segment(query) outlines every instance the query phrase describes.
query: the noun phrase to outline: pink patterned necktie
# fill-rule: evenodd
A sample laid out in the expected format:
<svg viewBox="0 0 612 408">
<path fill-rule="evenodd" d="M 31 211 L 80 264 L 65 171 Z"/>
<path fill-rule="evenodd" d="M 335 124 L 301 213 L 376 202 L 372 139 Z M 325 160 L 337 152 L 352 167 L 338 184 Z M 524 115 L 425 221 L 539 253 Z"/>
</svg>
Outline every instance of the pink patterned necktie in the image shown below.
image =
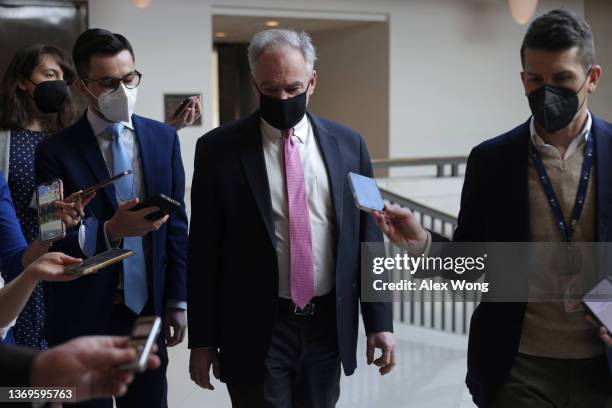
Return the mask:
<svg viewBox="0 0 612 408">
<path fill-rule="evenodd" d="M 284 142 L 285 173 L 288 207 L 290 254 L 290 269 L 291 299 L 301 310 L 310 302 L 314 295 L 314 279 L 311 230 L 307 192 L 301 160 L 297 144 L 293 139 L 293 129 L 282 131 Z"/>
</svg>

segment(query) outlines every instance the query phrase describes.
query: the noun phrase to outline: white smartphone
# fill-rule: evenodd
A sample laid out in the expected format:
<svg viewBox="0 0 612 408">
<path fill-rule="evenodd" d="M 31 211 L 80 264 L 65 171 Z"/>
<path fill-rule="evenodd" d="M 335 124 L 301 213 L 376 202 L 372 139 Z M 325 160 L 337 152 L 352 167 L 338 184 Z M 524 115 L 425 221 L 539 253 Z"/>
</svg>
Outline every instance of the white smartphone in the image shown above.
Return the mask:
<svg viewBox="0 0 612 408">
<path fill-rule="evenodd" d="M 599 323 L 612 333 L 612 279 L 609 277 L 605 277 L 593 288 L 584 296 L 583 301 L 584 304 Z"/>
<path fill-rule="evenodd" d="M 56 179 L 47 183 L 43 183 L 37 187 L 36 194 L 38 214 L 39 234 L 40 241 L 54 241 L 64 238 L 65 234 L 64 224 L 59 213 L 59 209 L 54 203 L 63 199 L 63 185 L 61 179 Z"/>
<path fill-rule="evenodd" d="M 382 211 L 384 208 L 384 201 L 377 184 L 375 180 L 369 177 L 350 172 L 348 174 L 349 181 L 355 202 L 356 206 L 360 209 L 367 212 Z"/>
<path fill-rule="evenodd" d="M 157 316 L 149 316 L 145 317 L 139 317 L 136 321 L 132 330 L 128 343 L 135 351 L 138 359 L 134 362 L 120 366 L 121 370 L 127 371 L 144 372 L 147 367 L 147 361 L 160 330 L 161 324 L 161 318 Z"/>
</svg>

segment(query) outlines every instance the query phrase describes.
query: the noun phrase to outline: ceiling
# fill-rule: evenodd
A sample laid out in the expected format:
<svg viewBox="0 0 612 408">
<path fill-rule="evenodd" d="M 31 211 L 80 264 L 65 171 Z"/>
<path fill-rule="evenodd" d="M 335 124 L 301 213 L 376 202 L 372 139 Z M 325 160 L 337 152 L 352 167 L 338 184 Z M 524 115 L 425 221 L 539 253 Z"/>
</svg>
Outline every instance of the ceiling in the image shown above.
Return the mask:
<svg viewBox="0 0 612 408">
<path fill-rule="evenodd" d="M 374 24 L 371 22 L 323 19 L 293 18 L 281 18 L 269 17 L 247 16 L 213 15 L 213 34 L 221 32 L 226 36 L 222 38 L 215 36 L 214 43 L 248 43 L 254 34 L 262 30 L 267 29 L 266 22 L 272 20 L 280 22 L 280 28 L 289 28 L 314 34 L 326 31 L 333 30 L 343 29 Z"/>
</svg>

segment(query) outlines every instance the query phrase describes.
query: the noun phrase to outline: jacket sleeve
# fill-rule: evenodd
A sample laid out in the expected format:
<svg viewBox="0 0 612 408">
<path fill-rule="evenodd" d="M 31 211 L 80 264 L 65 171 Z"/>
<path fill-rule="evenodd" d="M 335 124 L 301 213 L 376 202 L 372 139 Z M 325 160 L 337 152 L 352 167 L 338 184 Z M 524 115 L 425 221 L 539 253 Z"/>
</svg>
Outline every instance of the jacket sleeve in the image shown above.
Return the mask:
<svg viewBox="0 0 612 408">
<path fill-rule="evenodd" d="M 222 222 L 223 212 L 216 189 L 215 157 L 214 150 L 209 146 L 210 142 L 203 137 L 198 141 L 195 154 L 194 172 L 191 195 L 191 206 L 192 210 L 189 239 L 188 252 L 187 280 L 188 324 L 189 348 L 218 347 L 218 292 L 217 287 L 222 266 L 221 260 L 223 255 L 221 245 L 223 238 Z"/>
<path fill-rule="evenodd" d="M 31 382 L 31 373 L 33 364 L 36 357 L 39 353 L 38 351 L 14 346 L 0 345 L 0 384 L 4 387 L 23 387 L 30 386 Z"/>
<path fill-rule="evenodd" d="M 178 135 L 175 133 L 172 160 L 173 181 L 172 198 L 181 204 L 181 208 L 172 215 L 168 222 L 166 242 L 166 300 L 184 302 L 187 298 L 187 246 L 188 224 L 184 201 L 185 189 L 185 177 Z"/>
</svg>

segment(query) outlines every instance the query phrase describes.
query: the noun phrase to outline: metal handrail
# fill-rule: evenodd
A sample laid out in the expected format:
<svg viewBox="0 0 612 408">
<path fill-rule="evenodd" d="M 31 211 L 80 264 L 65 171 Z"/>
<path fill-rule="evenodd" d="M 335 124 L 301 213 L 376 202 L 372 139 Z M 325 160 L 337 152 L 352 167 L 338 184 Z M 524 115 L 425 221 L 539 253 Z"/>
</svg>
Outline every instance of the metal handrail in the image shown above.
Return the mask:
<svg viewBox="0 0 612 408">
<path fill-rule="evenodd" d="M 381 194 L 383 198 L 391 203 L 407 208 L 414 212 L 417 212 L 423 216 L 429 216 L 434 220 L 438 220 L 445 224 L 449 224 L 454 228 L 457 223 L 457 218 L 449 214 L 425 205 L 387 190 L 386 188 L 380 188 Z M 451 238 L 448 234 L 444 234 L 440 234 Z"/>
<path fill-rule="evenodd" d="M 464 164 L 468 161 L 466 156 L 441 156 L 437 157 L 407 158 L 372 159 L 372 164 L 375 169 L 387 169 L 397 167 L 436 166 L 437 172 L 435 177 L 443 177 L 447 176 L 444 170 L 446 166 L 450 166 L 451 170 L 450 177 L 459 177 L 459 166 Z"/>
<path fill-rule="evenodd" d="M 396 304 L 394 308 L 394 318 L 400 322 L 455 333 L 467 334 L 471 315 L 477 304 L 477 300 L 459 302 L 452 296 L 443 301 L 434 301 L 433 295 L 428 299 L 421 298 L 417 300 L 414 296 L 402 294 L 402 301 Z M 418 202 L 390 191 L 385 188 L 379 188 L 384 199 L 394 204 L 410 209 L 424 227 L 451 239 L 457 224 L 457 217 Z M 454 157 L 421 158 L 417 159 L 386 159 L 374 161 L 374 167 L 381 168 L 436 165 L 437 171 L 437 177 L 445 177 L 444 166 L 451 165 L 451 177 L 458 177 L 458 167 L 467 161 L 466 157 L 452 156 Z M 438 282 L 442 278 L 433 278 Z"/>
<path fill-rule="evenodd" d="M 375 168 L 406 167 L 404 166 L 419 166 L 445 164 L 464 164 L 467 160 L 467 156 L 440 156 L 436 157 L 405 158 L 372 159 L 372 163 Z"/>
</svg>

